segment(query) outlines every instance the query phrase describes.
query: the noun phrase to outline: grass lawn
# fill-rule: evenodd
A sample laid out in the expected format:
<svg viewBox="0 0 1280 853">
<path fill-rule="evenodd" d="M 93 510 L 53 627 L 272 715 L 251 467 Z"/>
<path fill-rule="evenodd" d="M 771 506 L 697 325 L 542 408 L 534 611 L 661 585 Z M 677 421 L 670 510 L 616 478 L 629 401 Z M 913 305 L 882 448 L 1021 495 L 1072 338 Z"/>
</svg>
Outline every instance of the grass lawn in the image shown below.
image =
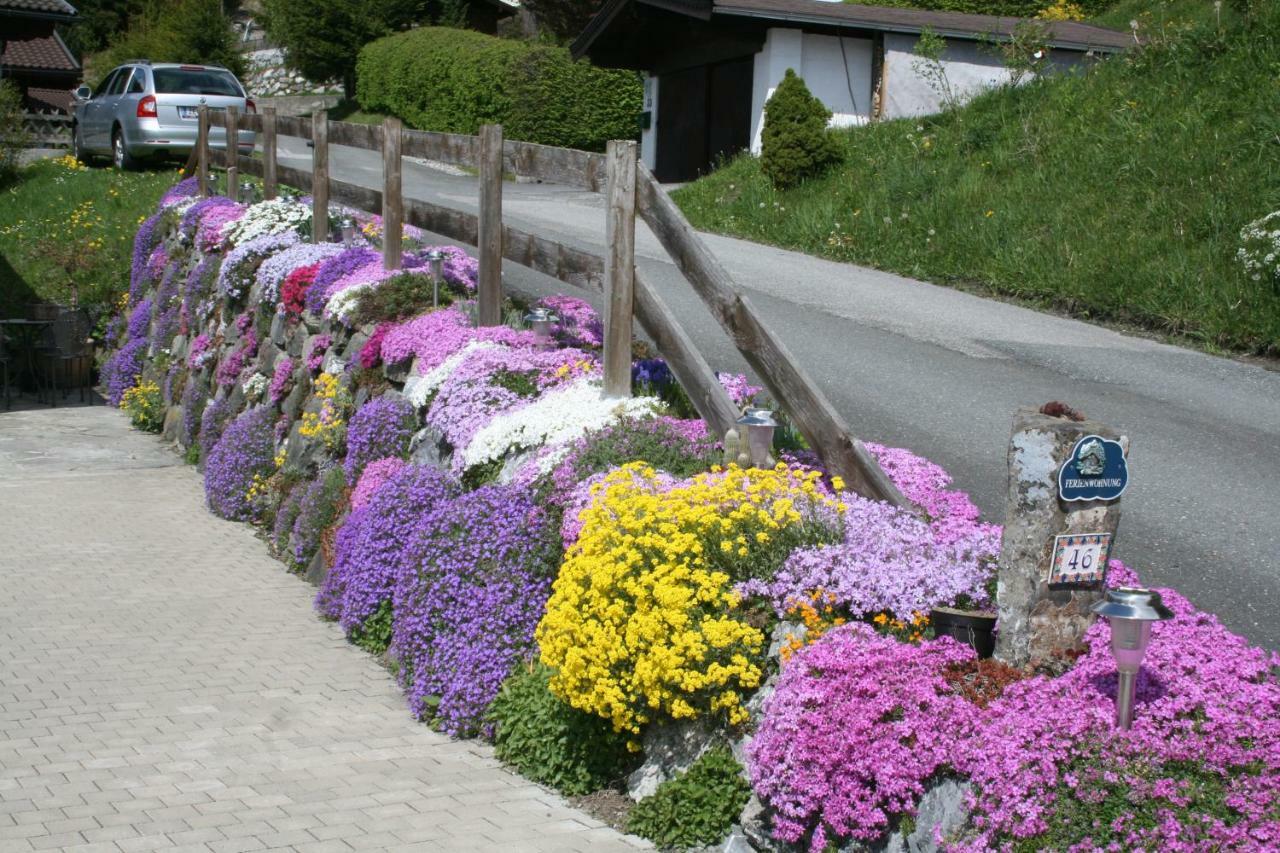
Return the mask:
<svg viewBox="0 0 1280 853">
<path fill-rule="evenodd" d="M 15 184 L 0 190 L 0 316 L 18 316 L 25 312 L 27 303 L 40 299 L 68 303 L 71 283 L 77 284 L 80 303 L 89 307 L 106 306 L 128 289 L 133 236 L 141 220 L 154 212 L 161 195 L 179 178 L 173 169 L 125 173 L 112 169 L 86 169 L 69 158 L 40 161 L 22 170 Z"/>
<path fill-rule="evenodd" d="M 1099 64 L 1088 73 L 1060 76 L 986 94 L 955 112 L 925 119 L 892 121 L 839 133 L 844 162 L 827 174 L 786 192 L 774 191 L 751 156 L 741 156 L 674 195 L 695 226 L 951 285 L 993 292 L 1090 319 L 1137 326 L 1214 349 L 1280 355 L 1280 293 L 1271 283 L 1248 281 L 1235 259 L 1241 227 L 1280 206 L 1280 3 L 1268 7 L 1247 32 L 1224 8 L 1220 27 L 1210 4 L 1127 0 L 1110 15 L 1152 20 L 1152 46 Z M 1190 14 L 1194 23 L 1158 24 Z"/>
</svg>

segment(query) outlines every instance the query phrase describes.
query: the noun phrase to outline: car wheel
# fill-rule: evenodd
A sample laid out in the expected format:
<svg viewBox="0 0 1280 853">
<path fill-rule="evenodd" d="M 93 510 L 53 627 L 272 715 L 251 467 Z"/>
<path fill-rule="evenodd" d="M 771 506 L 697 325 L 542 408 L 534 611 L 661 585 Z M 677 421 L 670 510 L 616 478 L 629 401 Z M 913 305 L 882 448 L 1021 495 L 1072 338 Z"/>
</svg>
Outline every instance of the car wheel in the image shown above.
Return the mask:
<svg viewBox="0 0 1280 853">
<path fill-rule="evenodd" d="M 72 133 L 73 137 L 73 155 L 76 160 L 87 166 L 93 166 L 93 158 L 84 144 L 80 125 L 78 123 L 73 125 L 73 129 Z"/>
<path fill-rule="evenodd" d="M 139 169 L 142 164 L 140 160 L 129 153 L 124 142 L 123 134 L 120 128 L 116 126 L 112 135 L 112 155 L 113 163 L 117 169 L 132 171 Z"/>
</svg>

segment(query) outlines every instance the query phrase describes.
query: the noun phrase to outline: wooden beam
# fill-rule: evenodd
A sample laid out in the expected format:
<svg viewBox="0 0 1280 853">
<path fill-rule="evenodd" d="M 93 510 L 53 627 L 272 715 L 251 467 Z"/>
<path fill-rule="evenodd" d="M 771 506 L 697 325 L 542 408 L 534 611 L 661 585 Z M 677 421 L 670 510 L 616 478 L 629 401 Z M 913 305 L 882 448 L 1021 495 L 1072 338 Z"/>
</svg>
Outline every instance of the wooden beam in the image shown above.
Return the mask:
<svg viewBox="0 0 1280 853">
<path fill-rule="evenodd" d="M 372 124 L 362 124 L 336 121 L 329 123 L 329 141 L 331 145 L 339 145 L 374 151 L 379 151 L 383 144 L 383 126 Z"/>
<path fill-rule="evenodd" d="M 862 495 L 914 509 L 860 442 L 850 436 L 845 422 L 783 343 L 765 326 L 752 305 L 733 282 L 644 164 L 638 164 L 638 203 L 641 214 L 689 282 L 777 400 L 783 406 L 831 472 L 842 477 L 850 488 Z"/>
<path fill-rule="evenodd" d="M 198 132 L 197 141 L 198 163 L 198 184 L 200 196 L 205 197 L 209 196 L 209 185 L 208 181 L 209 167 L 209 152 L 208 139 L 210 125 L 209 121 L 210 117 L 208 107 L 201 104 L 198 108 Z"/>
<path fill-rule="evenodd" d="M 501 324 L 502 283 L 501 279 L 502 249 L 502 202 L 503 158 L 502 129 L 500 125 L 488 124 L 480 128 L 480 178 L 478 254 L 479 271 L 478 278 L 478 322 L 480 326 L 494 326 Z"/>
<path fill-rule="evenodd" d="M 313 135 L 313 121 L 309 118 L 294 116 L 277 116 L 277 131 L 279 135 L 307 139 L 311 139 Z"/>
<path fill-rule="evenodd" d="M 264 198 L 269 200 L 277 197 L 277 160 L 278 156 L 276 128 L 276 109 L 272 107 L 265 107 L 261 116 L 262 122 L 262 150 Z"/>
<path fill-rule="evenodd" d="M 636 144 L 632 141 L 609 141 L 607 148 L 607 180 L 605 234 L 605 291 L 603 385 L 604 395 L 610 397 L 629 397 L 631 393 L 631 362 L 635 269 L 635 218 Z"/>
<path fill-rule="evenodd" d="M 239 111 L 235 106 L 226 108 L 225 137 L 227 171 L 226 175 L 227 185 L 227 196 L 235 201 L 240 201 L 238 157 L 239 151 L 238 139 L 239 125 Z"/>
<path fill-rule="evenodd" d="M 312 229 L 312 243 L 320 243 L 327 241 L 329 230 L 328 210 L 329 196 L 328 131 L 327 113 L 325 111 L 318 111 L 312 121 L 313 158 L 312 171 L 313 220 Z"/>
<path fill-rule="evenodd" d="M 514 174 L 543 181 L 577 187 L 594 192 L 601 192 L 605 189 L 606 157 L 600 154 L 523 142 L 504 141 L 504 162 L 508 171 Z"/>
<path fill-rule="evenodd" d="M 456 134 L 414 130 L 405 130 L 403 141 L 403 151 L 406 156 L 438 161 L 466 168 L 478 169 L 480 160 L 478 137 Z"/>
<path fill-rule="evenodd" d="M 383 226 L 383 265 L 386 270 L 400 269 L 402 264 L 402 248 L 403 214 L 401 141 L 402 124 L 398 118 L 388 117 L 384 119 L 382 131 L 383 176 L 382 212 Z"/>
</svg>

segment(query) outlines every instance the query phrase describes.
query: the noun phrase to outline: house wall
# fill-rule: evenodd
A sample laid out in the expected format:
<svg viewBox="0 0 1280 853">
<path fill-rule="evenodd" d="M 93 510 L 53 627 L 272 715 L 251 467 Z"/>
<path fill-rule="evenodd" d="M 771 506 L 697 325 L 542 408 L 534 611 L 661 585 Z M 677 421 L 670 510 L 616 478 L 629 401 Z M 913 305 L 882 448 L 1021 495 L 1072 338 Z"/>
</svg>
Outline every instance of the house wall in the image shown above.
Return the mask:
<svg viewBox="0 0 1280 853">
<path fill-rule="evenodd" d="M 765 104 L 790 67 L 803 78 L 811 92 L 833 111 L 831 125 L 839 127 L 864 124 L 870 120 L 871 99 L 872 41 L 867 39 L 818 35 L 791 28 L 769 28 L 764 47 L 755 57 L 752 102 L 751 152 L 760 154 Z"/>
<path fill-rule="evenodd" d="M 885 102 L 883 117 L 887 119 L 932 114 L 943 111 L 943 97 L 927 79 L 915 69 L 920 59 L 913 54 L 918 36 L 887 33 L 885 37 Z M 942 58 L 948 84 L 959 102 L 963 103 L 982 91 L 1008 82 L 1011 76 L 998 57 L 991 55 L 991 48 L 972 41 L 949 40 Z M 1054 70 L 1065 70 L 1084 62 L 1084 53 L 1055 49 L 1050 56 L 1050 63 Z"/>
</svg>

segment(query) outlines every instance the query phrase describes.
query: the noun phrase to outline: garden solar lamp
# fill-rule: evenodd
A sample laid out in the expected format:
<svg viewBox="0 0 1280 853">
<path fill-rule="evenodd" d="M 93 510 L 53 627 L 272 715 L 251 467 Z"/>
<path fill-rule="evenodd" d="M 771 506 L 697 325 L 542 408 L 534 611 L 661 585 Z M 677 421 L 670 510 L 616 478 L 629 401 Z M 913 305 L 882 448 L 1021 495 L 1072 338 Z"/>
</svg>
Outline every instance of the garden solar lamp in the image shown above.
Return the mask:
<svg viewBox="0 0 1280 853">
<path fill-rule="evenodd" d="M 438 249 L 432 249 L 427 253 L 426 257 L 430 264 L 431 275 L 433 282 L 433 308 L 437 308 L 439 304 L 439 289 L 443 274 L 443 264 L 445 256 L 443 252 Z"/>
<path fill-rule="evenodd" d="M 748 451 L 753 466 L 759 468 L 771 468 L 774 463 L 772 455 L 774 432 L 778 425 L 770 410 L 759 408 L 747 408 L 744 413 L 736 422 L 740 429 L 739 433 L 746 432 Z"/>
<path fill-rule="evenodd" d="M 341 221 L 340 225 L 341 233 L 341 239 L 344 247 L 349 248 L 353 245 L 355 235 L 356 225 L 355 221 L 350 217 L 344 217 Z"/>
<path fill-rule="evenodd" d="M 1153 622 L 1171 619 L 1175 615 L 1163 604 L 1160 593 L 1142 588 L 1119 587 L 1108 591 L 1104 600 L 1097 602 L 1092 609 L 1094 613 L 1108 618 L 1111 628 L 1111 645 L 1117 668 L 1118 680 L 1116 703 L 1116 727 L 1122 730 L 1131 729 L 1136 688 L 1136 677 L 1150 642 Z"/>
<path fill-rule="evenodd" d="M 256 200 L 256 185 L 250 181 L 245 181 L 240 184 L 239 201 L 244 204 L 253 204 Z"/>
<path fill-rule="evenodd" d="M 535 337 L 535 346 L 540 349 L 546 349 L 550 347 L 552 340 L 551 328 L 554 323 L 558 322 L 558 318 L 545 307 L 536 307 L 531 309 L 524 319 L 531 327 Z"/>
</svg>

